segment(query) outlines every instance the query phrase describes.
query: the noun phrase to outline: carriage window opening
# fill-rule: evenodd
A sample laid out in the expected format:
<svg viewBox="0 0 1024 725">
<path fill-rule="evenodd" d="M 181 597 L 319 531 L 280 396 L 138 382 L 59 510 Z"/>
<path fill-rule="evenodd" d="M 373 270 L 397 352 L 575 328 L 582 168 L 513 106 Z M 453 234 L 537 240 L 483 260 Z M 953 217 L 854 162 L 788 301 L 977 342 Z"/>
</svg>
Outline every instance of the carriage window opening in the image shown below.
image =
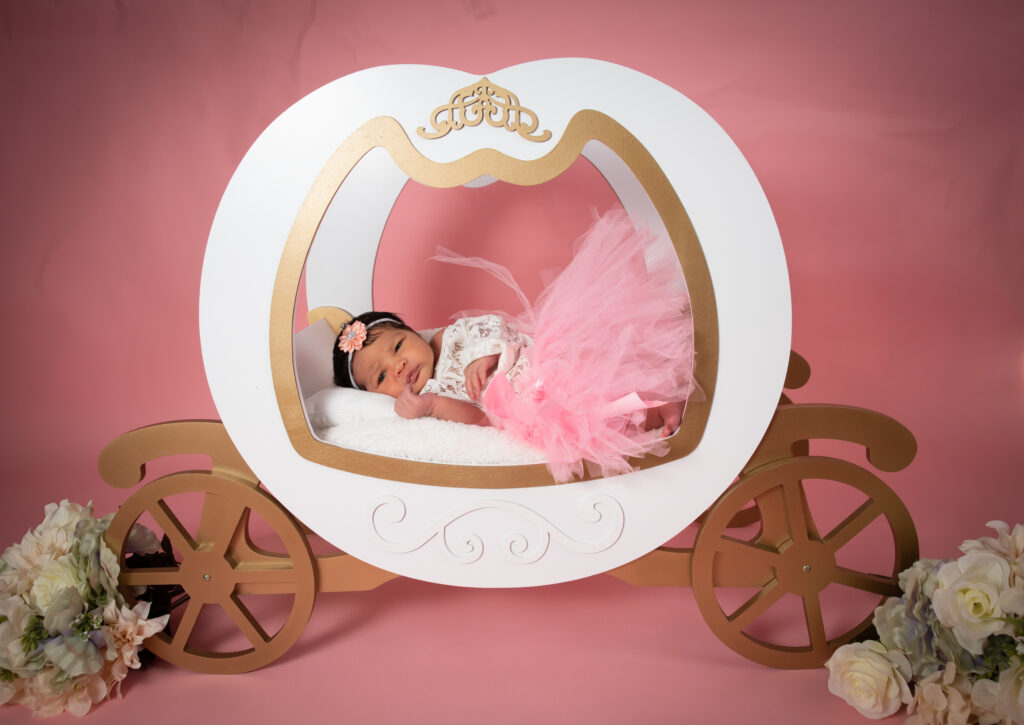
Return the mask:
<svg viewBox="0 0 1024 725">
<path fill-rule="evenodd" d="M 694 338 L 690 319 L 672 331 L 673 351 L 687 349 L 665 368 L 674 371 L 611 397 L 600 407 L 602 420 L 612 408 L 630 421 L 628 430 L 665 433 L 666 442 L 649 435 L 627 454 L 602 451 L 580 456 L 569 466 L 557 470 L 547 446 L 551 421 L 514 431 L 509 421 L 479 412 L 469 418 L 449 414 L 449 398 L 468 403 L 498 376 L 499 348 L 464 361 L 442 349 L 442 337 L 433 332 L 467 315 L 496 311 L 521 321 L 542 292 L 575 257 L 581 236 L 606 212 L 617 209 L 625 234 L 646 226 L 659 243 L 638 242 L 649 271 L 656 256 L 669 266 L 680 295 L 665 307 L 689 314 L 680 260 L 679 227 L 691 249 L 700 247 L 683 211 L 669 192 L 658 205 L 648 194 L 652 178 L 664 185 L 664 178 L 638 168 L 602 142 L 592 139 L 574 162 L 546 182 L 514 184 L 480 175 L 459 185 L 411 180 L 397 166 L 401 163 L 381 147 L 371 148 L 351 169 L 318 218 L 295 224 L 314 231 L 302 266 L 298 267 L 293 340 L 294 377 L 297 406 L 282 402 L 282 413 L 293 444 L 306 458 L 350 471 L 353 460 L 369 473 L 385 464 L 390 478 L 441 485 L 479 485 L 479 466 L 491 466 L 494 479 L 485 488 L 542 485 L 660 465 L 691 452 L 702 436 L 710 403 L 699 383 L 693 385 Z M 420 335 L 412 338 L 366 330 L 369 351 L 378 334 L 387 337 L 391 358 L 403 347 L 429 348 L 432 362 L 447 354 L 462 392 L 449 390 L 432 373 L 402 372 L 400 381 L 386 386 L 386 364 L 354 351 L 348 358 L 354 369 L 336 368 L 332 359 L 337 334 L 350 316 L 372 310 L 391 310 Z M 625 328 L 646 329 L 646 323 L 632 321 L 667 299 L 659 294 L 654 304 L 636 306 L 634 296 L 622 295 L 619 303 L 589 318 L 614 321 L 599 330 L 609 349 L 648 350 L 643 335 L 623 344 Z M 396 400 L 405 385 L 444 397 L 445 413 L 414 411 L 411 421 L 396 415 Z M 442 249 L 449 258 L 481 258 L 507 268 L 519 290 L 497 281 L 483 269 L 428 260 Z M 563 306 L 575 314 L 600 308 L 600 300 L 614 293 L 623 277 L 621 269 L 578 289 L 601 291 L 596 300 Z M 535 379 L 556 380 L 556 390 L 568 390 L 585 375 L 567 375 L 561 383 L 548 371 Z M 464 373 L 476 359 L 484 368 L 473 391 Z M 334 385 L 334 375 L 362 387 L 365 391 Z M 615 389 L 604 383 L 586 387 L 587 393 Z M 665 377 L 675 378 L 675 388 L 659 388 Z M 515 344 L 526 349 L 533 339 L 526 334 Z M 576 348 L 572 345 L 555 359 L 569 358 Z M 584 405 L 565 406 L 575 417 Z M 517 373 L 506 368 L 503 376 L 511 382 Z M 649 339 L 663 340 L 662 325 Z M 665 226 L 672 222 L 676 230 L 670 239 Z M 603 374 L 605 380 L 636 377 Z M 376 463 L 383 456 L 403 463 Z M 419 406 L 428 395 L 411 396 Z M 534 414 L 520 414 L 519 419 L 534 421 Z M 703 356 L 714 367 L 716 354 Z M 316 322 L 326 309 L 330 320 Z M 595 271 L 611 266 L 593 262 Z M 307 323 L 302 305 L 312 311 Z M 393 397 L 373 393 L 379 387 Z"/>
</svg>

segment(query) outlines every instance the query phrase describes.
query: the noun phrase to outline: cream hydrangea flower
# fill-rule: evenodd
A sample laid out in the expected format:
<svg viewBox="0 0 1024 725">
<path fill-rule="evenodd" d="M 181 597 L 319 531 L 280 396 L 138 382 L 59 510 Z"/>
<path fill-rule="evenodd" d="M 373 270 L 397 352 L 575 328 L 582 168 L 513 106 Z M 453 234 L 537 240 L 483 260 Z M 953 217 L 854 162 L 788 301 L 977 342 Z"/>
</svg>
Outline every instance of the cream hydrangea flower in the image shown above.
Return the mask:
<svg viewBox="0 0 1024 725">
<path fill-rule="evenodd" d="M 26 656 L 22 646 L 21 637 L 33 613 L 24 601 L 19 597 L 0 598 L 0 669 L 9 670 L 20 677 L 32 675 L 32 671 L 28 666 Z"/>
<path fill-rule="evenodd" d="M 875 609 L 873 623 L 881 643 L 888 649 L 899 650 L 905 654 L 910 662 L 914 676 L 923 677 L 941 668 L 943 661 L 935 646 L 935 639 L 924 617 L 917 618 L 911 615 L 914 611 L 905 599 L 891 597 Z"/>
<path fill-rule="evenodd" d="M 908 716 L 904 725 L 967 725 L 973 715 L 969 698 L 972 688 L 968 678 L 957 674 L 955 664 L 949 663 L 943 671 L 938 671 L 919 682 L 913 699 L 908 708 Z"/>
<path fill-rule="evenodd" d="M 13 568 L 6 564 L 6 561 L 0 558 L 0 597 L 18 596 L 29 588 L 32 581 L 19 570 Z"/>
<path fill-rule="evenodd" d="M 62 675 L 56 668 L 48 668 L 41 671 L 35 676 L 24 681 L 20 690 L 10 702 L 24 705 L 32 710 L 34 717 L 52 717 L 62 714 L 65 710 L 80 718 L 88 713 L 92 706 L 104 700 L 108 694 L 108 687 L 100 674 L 82 676 L 71 681 L 60 684 L 57 679 Z"/>
<path fill-rule="evenodd" d="M 974 655 L 981 655 L 984 641 L 990 635 L 1011 632 L 1011 627 L 1005 622 L 1000 620 L 1005 614 L 999 603 L 1000 597 L 1009 586 L 1010 567 L 1003 557 L 988 551 L 969 553 L 941 567 L 937 575 L 938 584 L 933 594 L 933 606 L 939 621 L 953 632 L 959 644 Z"/>
<path fill-rule="evenodd" d="M 46 504 L 44 521 L 24 537 L 21 546 L 27 557 L 36 559 L 40 566 L 46 559 L 59 557 L 69 553 L 75 541 L 75 535 L 79 522 L 92 520 L 92 507 L 91 503 L 84 506 L 70 502 L 66 499 L 57 504 Z"/>
<path fill-rule="evenodd" d="M 0 705 L 2 705 L 13 701 L 18 695 L 20 688 L 20 678 L 10 682 L 0 679 Z"/>
<path fill-rule="evenodd" d="M 958 644 L 952 632 L 938 621 L 931 603 L 931 597 L 937 585 L 937 571 L 947 562 L 934 559 L 921 559 L 899 575 L 899 581 L 904 597 L 889 597 L 875 610 L 873 621 L 880 642 L 888 649 L 896 649 L 904 653 L 910 662 L 915 680 L 923 678 L 942 668 L 946 661 L 956 662 L 958 671 L 967 674 L 977 669 L 976 659 Z"/>
<path fill-rule="evenodd" d="M 104 656 L 100 651 L 91 641 L 72 634 L 54 638 L 45 643 L 44 650 L 47 660 L 72 678 L 85 674 L 90 675 L 98 673 L 103 666 Z"/>
<path fill-rule="evenodd" d="M 26 595 L 41 568 L 50 561 L 68 555 L 75 540 L 75 530 L 80 521 L 91 519 L 92 510 L 91 503 L 86 506 L 72 503 L 65 499 L 58 504 L 46 504 L 44 521 L 34 529 L 27 532 L 20 542 L 7 548 L 0 560 L 0 594 Z"/>
<path fill-rule="evenodd" d="M 152 531 L 143 525 L 136 523 L 131 527 L 128 538 L 125 544 L 126 552 L 133 553 L 152 554 L 160 551 L 160 541 Z"/>
<path fill-rule="evenodd" d="M 100 565 L 99 569 L 101 576 L 105 578 L 106 585 L 111 596 L 115 596 L 116 592 L 117 584 L 120 573 L 120 567 L 118 556 L 109 548 L 104 544 L 100 547 L 99 554 L 99 561 Z"/>
<path fill-rule="evenodd" d="M 990 679 L 979 679 L 974 682 L 971 688 L 970 699 L 972 712 L 980 725 L 999 725 L 1001 718 L 995 711 L 995 704 L 998 697 L 999 689 L 998 683 Z"/>
<path fill-rule="evenodd" d="M 0 566 L 0 594 L 9 595 L 26 596 L 40 568 L 55 557 L 66 554 L 67 550 L 54 554 L 54 547 L 43 541 L 32 531 L 28 531 L 20 543 L 12 545 L 5 550 Z"/>
<path fill-rule="evenodd" d="M 92 502 L 82 505 L 64 499 L 57 503 L 49 503 L 44 506 L 44 521 L 37 527 L 37 531 L 44 529 L 61 529 L 73 535 L 77 523 L 84 518 L 92 515 Z"/>
<path fill-rule="evenodd" d="M 998 692 L 993 709 L 1002 719 L 1004 723 L 1016 725 L 1024 725 L 1024 664 L 1018 662 L 1016 666 L 1003 670 L 1000 674 L 998 682 Z"/>
<path fill-rule="evenodd" d="M 66 710 L 77 717 L 83 717 L 88 713 L 93 705 L 101 702 L 109 696 L 109 688 L 101 675 L 97 674 L 84 677 L 65 693 L 66 700 L 63 704 Z"/>
<path fill-rule="evenodd" d="M 906 656 L 895 650 L 888 650 L 879 642 L 869 641 L 844 645 L 836 650 L 826 664 L 829 671 L 828 689 L 831 693 L 843 699 L 864 716 L 873 719 L 880 719 L 893 714 L 904 704 L 912 701 L 908 683 L 912 672 Z"/>
</svg>

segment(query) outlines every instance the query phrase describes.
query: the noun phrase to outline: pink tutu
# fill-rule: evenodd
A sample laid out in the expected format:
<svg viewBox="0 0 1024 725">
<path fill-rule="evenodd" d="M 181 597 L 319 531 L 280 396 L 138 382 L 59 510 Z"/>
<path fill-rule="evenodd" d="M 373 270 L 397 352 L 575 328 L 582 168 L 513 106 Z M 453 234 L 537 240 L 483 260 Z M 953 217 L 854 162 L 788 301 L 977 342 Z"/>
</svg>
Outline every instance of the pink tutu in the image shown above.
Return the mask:
<svg viewBox="0 0 1024 725">
<path fill-rule="evenodd" d="M 658 429 L 644 430 L 648 408 L 667 402 L 685 400 L 692 389 L 693 331 L 688 298 L 676 258 L 668 240 L 654 238 L 645 228 L 637 231 L 624 211 L 607 212 L 577 241 L 574 258 L 531 307 L 506 268 L 481 259 L 444 254 L 436 259 L 486 270 L 516 290 L 527 309 L 523 315 L 510 319 L 517 328 L 533 338 L 533 345 L 523 351 L 529 358 L 529 370 L 511 381 L 496 373 L 481 398 L 491 423 L 543 450 L 556 482 L 583 475 L 583 459 L 596 463 L 604 476 L 631 471 L 630 458 L 649 454 L 664 455 L 668 448 Z"/>
</svg>

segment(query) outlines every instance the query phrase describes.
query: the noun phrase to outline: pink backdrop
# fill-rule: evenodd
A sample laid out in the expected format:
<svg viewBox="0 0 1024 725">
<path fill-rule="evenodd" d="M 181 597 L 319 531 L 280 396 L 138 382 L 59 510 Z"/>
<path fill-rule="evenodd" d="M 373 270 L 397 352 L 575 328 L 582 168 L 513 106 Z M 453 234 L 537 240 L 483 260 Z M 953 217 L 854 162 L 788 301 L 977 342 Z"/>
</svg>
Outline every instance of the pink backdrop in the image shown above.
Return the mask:
<svg viewBox="0 0 1024 725">
<path fill-rule="evenodd" d="M 0 10 L 0 222 L 6 259 L 2 267 L 5 391 L 0 546 L 39 521 L 44 503 L 67 497 L 113 511 L 127 493 L 107 488 L 94 469 L 103 445 L 128 429 L 163 420 L 216 416 L 204 379 L 197 329 L 197 298 L 205 240 L 222 191 L 245 150 L 274 116 L 320 85 L 361 68 L 390 63 L 423 63 L 486 72 L 539 57 L 588 56 L 621 63 L 652 75 L 685 93 L 719 121 L 754 166 L 777 218 L 789 261 L 794 303 L 794 344 L 815 370 L 799 400 L 853 404 L 889 413 L 915 432 L 921 450 L 908 471 L 887 477 L 916 518 L 923 554 L 945 558 L 993 518 L 1024 522 L 1019 450 L 1024 428 L 1024 45 L 1024 7 L 1017 0 L 864 2 L 564 2 L 469 0 L 436 2 L 49 2 L 2 0 Z M 316 719 L 362 722 L 678 721 L 789 722 L 803 710 L 835 724 L 863 720 L 825 690 L 825 672 L 779 672 L 746 662 L 721 645 L 704 625 L 688 590 L 637 589 L 600 577 L 564 585 L 520 591 L 476 591 L 399 581 L 369 593 L 323 596 L 299 645 L 275 665 L 244 677 L 215 679 L 160 666 L 128 681 L 126 702 L 101 706 L 92 721 L 220 719 L 248 712 L 255 721 L 279 722 L 298 706 Z M 516 209 L 511 237 L 570 228 L 585 210 L 515 193 L 487 200 L 497 212 Z M 421 243 L 414 220 L 430 219 L 442 236 L 466 237 L 438 215 L 430 190 L 411 190 L 389 234 L 387 253 Z M 454 193 L 445 200 L 466 220 L 483 207 Z M 603 199 L 581 169 L 582 198 Z M 29 721 L 26 712 L 4 711 L 12 721 Z M 435 312 L 461 303 L 434 299 Z"/>
</svg>

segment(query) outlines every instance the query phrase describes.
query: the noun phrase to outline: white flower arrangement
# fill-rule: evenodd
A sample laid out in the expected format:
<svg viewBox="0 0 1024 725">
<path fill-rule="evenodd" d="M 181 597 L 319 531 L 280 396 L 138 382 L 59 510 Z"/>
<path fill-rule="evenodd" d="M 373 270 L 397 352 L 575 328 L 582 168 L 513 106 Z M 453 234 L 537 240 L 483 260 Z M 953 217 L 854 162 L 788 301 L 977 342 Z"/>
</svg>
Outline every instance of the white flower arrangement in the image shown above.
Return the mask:
<svg viewBox="0 0 1024 725">
<path fill-rule="evenodd" d="M 20 704 L 30 708 L 36 716 L 56 716 L 66 710 L 79 717 L 116 691 L 120 697 L 120 684 L 129 669 L 140 668 L 138 650 L 143 640 L 165 628 L 169 615 L 148 619 L 150 602 L 140 602 L 129 610 L 117 589 L 119 566 L 117 558 L 102 539 L 112 517 L 93 518 L 91 503 L 83 506 L 65 500 L 45 506 L 45 521 L 25 535 L 21 542 L 8 547 L 0 558 L 0 704 Z M 137 525 L 129 542 L 137 544 L 139 553 L 154 553 L 159 545 L 153 533 Z"/>
<path fill-rule="evenodd" d="M 907 704 L 907 725 L 1024 725 L 1024 525 L 1018 524 L 1012 529 L 1002 521 L 987 523 L 998 535 L 965 541 L 961 546 L 962 556 L 949 560 L 921 559 L 899 575 L 902 597 L 890 597 L 876 609 L 873 621 L 879 640 L 848 644 L 838 648 L 827 663 L 830 692 L 842 698 L 868 718 L 878 719 L 890 716 Z"/>
</svg>

